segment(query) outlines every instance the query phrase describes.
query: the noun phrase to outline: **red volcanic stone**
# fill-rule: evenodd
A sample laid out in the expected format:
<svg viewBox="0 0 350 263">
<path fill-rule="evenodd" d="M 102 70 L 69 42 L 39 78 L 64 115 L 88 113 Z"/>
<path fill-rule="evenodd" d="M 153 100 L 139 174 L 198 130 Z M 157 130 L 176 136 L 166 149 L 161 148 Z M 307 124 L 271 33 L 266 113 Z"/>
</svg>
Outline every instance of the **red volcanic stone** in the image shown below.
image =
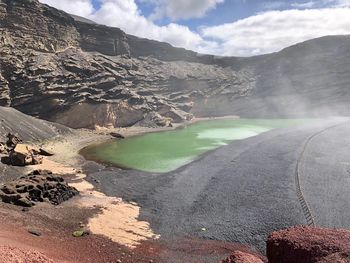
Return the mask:
<svg viewBox="0 0 350 263">
<path fill-rule="evenodd" d="M 254 255 L 244 252 L 239 251 L 235 251 L 228 257 L 224 260 L 220 262 L 223 263 L 264 263 L 258 256 Z"/>
<path fill-rule="evenodd" d="M 267 256 L 270 263 L 350 263 L 350 230 L 319 228 L 300 226 L 274 232 L 268 237 L 267 244 Z"/>
</svg>

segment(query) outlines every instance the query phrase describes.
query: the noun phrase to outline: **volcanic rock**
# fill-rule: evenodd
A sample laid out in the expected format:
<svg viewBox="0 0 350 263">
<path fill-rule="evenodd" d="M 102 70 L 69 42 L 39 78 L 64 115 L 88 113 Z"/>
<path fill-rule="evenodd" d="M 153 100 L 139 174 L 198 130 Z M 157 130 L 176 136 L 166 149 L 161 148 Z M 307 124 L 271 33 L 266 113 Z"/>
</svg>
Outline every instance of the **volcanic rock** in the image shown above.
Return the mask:
<svg viewBox="0 0 350 263">
<path fill-rule="evenodd" d="M 17 145 L 18 144 L 22 142 L 22 141 L 18 136 L 11 133 L 8 133 L 6 137 L 7 137 L 6 146 L 9 148 L 7 149 L 13 150 Z"/>
<path fill-rule="evenodd" d="M 42 157 L 37 155 L 40 151 L 40 150 L 34 148 L 28 145 L 24 144 L 18 144 L 14 146 L 14 148 L 9 152 L 9 156 L 7 157 L 2 158 L 2 162 L 10 165 L 17 166 L 21 166 L 32 165 L 41 164 L 42 162 Z"/>
<path fill-rule="evenodd" d="M 309 116 L 350 115 L 348 104 L 350 97 L 348 90 L 350 62 L 349 56 L 350 36 L 330 36 L 301 43 L 273 54 L 249 58 L 221 57 L 200 54 L 180 48 L 175 48 L 168 44 L 124 34 L 122 30 L 101 25 L 66 13 L 33 0 L 0 0 L 0 105 L 13 107 L 27 114 L 61 123 L 74 128 L 117 127 L 131 126 L 142 121 L 150 112 L 158 113 L 164 118 L 169 118 L 172 123 L 181 122 L 193 116 L 204 117 L 231 115 L 239 115 L 244 117 L 291 116 Z"/>
<path fill-rule="evenodd" d="M 223 263 L 264 263 L 258 256 L 244 252 L 240 251 L 235 251 L 228 257 L 222 261 L 220 262 Z"/>
<path fill-rule="evenodd" d="M 205 55 L 179 48 L 175 48 L 168 44 L 127 35 L 120 29 L 100 25 L 68 14 L 35 1 L 23 0 L 2 0 L 0 7 L 0 105 L 14 107 L 27 114 L 61 123 L 76 128 L 115 127 L 129 126 L 139 123 L 151 113 L 158 113 L 163 118 L 169 118 L 172 123 L 181 122 L 193 116 L 200 117 L 231 115 L 239 115 L 244 117 L 299 116 L 311 116 L 350 115 L 348 104 L 350 97 L 348 90 L 350 62 L 349 56 L 350 36 L 330 36 L 301 43 L 272 54 L 250 58 L 220 57 Z"/>
<path fill-rule="evenodd" d="M 52 172 L 44 170 L 36 170 L 31 173 L 18 179 L 5 184 L 0 189 L 0 197 L 3 202 L 26 207 L 30 207 L 39 202 L 48 202 L 54 205 L 57 205 L 69 199 L 78 194 L 78 191 L 74 188 L 69 186 L 62 177 L 53 175 Z"/>
<path fill-rule="evenodd" d="M 125 138 L 122 134 L 114 132 L 111 132 L 110 135 L 115 138 L 120 139 L 124 139 Z"/>
<path fill-rule="evenodd" d="M 350 230 L 319 228 L 307 227 L 301 226 L 275 232 L 270 235 L 267 242 L 267 256 L 270 263 L 327 263 L 336 262 L 343 263 L 350 262 Z"/>
</svg>

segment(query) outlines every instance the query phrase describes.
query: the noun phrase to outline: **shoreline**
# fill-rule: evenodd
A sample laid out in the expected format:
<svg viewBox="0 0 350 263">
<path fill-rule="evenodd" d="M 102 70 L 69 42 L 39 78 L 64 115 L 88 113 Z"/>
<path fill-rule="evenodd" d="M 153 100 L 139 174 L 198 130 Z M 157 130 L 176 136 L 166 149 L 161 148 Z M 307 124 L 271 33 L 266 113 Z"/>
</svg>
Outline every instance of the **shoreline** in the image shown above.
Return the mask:
<svg viewBox="0 0 350 263">
<path fill-rule="evenodd" d="M 172 127 L 162 127 L 156 128 L 138 127 L 140 126 L 133 127 L 121 128 L 107 129 L 103 129 L 97 132 L 102 132 L 102 134 L 107 134 L 111 132 L 115 132 L 125 136 L 125 139 L 141 136 L 146 134 L 163 132 L 172 131 L 185 128 L 190 125 L 205 121 L 226 120 L 235 120 L 241 117 L 233 115 L 231 116 L 216 117 L 198 118 L 194 118 L 193 120 L 182 123 L 176 124 Z M 90 147 L 94 147 L 102 144 L 106 144 L 116 139 L 110 135 L 110 138 L 103 141 L 100 140 L 84 146 L 78 152 L 78 154 L 88 161 L 92 161 L 102 165 L 106 167 L 113 167 L 118 168 L 124 170 L 137 170 L 132 168 L 101 160 L 88 155 L 83 152 L 87 151 Z M 182 168 L 178 167 L 177 169 Z"/>
<path fill-rule="evenodd" d="M 58 206 L 52 206 L 45 203 L 38 204 L 27 212 L 20 212 L 21 208 L 0 203 L 0 245 L 19 240 L 25 240 L 20 247 L 35 249 L 58 262 L 84 263 L 93 262 L 113 262 L 117 259 L 128 262 L 170 262 L 165 260 L 175 255 L 192 259 L 177 262 L 198 262 L 193 260 L 200 258 L 211 258 L 211 252 L 205 247 L 201 250 L 201 243 L 220 253 L 215 255 L 215 261 L 219 258 L 223 258 L 235 249 L 242 240 L 231 241 L 236 243 L 213 241 L 210 245 L 208 239 L 212 234 L 216 218 L 222 223 L 227 216 L 215 213 L 215 217 L 205 214 L 213 209 L 219 209 L 225 200 L 237 198 L 236 194 L 244 190 L 248 194 L 242 194 L 242 202 L 256 203 L 265 209 L 265 203 L 254 199 L 264 193 L 268 185 L 264 178 L 270 178 L 274 183 L 280 180 L 281 185 L 287 185 L 284 181 L 290 179 L 280 177 L 279 171 L 272 175 L 269 171 L 264 177 L 256 176 L 254 172 L 260 172 L 258 163 L 250 164 L 251 156 L 256 156 L 256 151 L 263 151 L 259 155 L 261 162 L 278 161 L 280 158 L 271 157 L 269 138 L 277 140 L 276 145 L 293 143 L 282 139 L 280 134 L 285 134 L 285 130 L 276 130 L 221 149 L 173 173 L 169 173 L 164 176 L 143 174 L 136 171 L 129 171 L 117 169 L 103 169 L 101 165 L 87 161 L 78 153 L 80 148 L 95 142 L 102 142 L 112 137 L 104 131 L 77 130 L 71 134 L 56 137 L 41 143 L 43 148 L 55 152 L 54 156 L 45 158 L 42 165 L 24 167 L 22 172 L 35 169 L 49 169 L 56 173 L 64 175 L 67 182 L 80 190 L 81 194 Z M 230 222 L 222 224 L 224 230 L 232 228 L 231 221 L 235 221 L 241 228 L 237 231 L 243 235 L 257 231 L 260 221 L 247 223 L 243 212 L 242 216 L 237 218 L 234 213 L 229 216 Z M 302 141 L 311 132 L 326 124 L 306 124 L 302 134 L 298 135 L 295 145 L 297 151 L 298 140 Z M 72 232 L 82 228 L 92 231 L 90 236 L 79 238 L 72 237 Z M 271 218 L 279 218 L 289 208 L 276 210 L 277 215 L 263 214 L 269 223 Z M 43 237 L 32 237 L 26 230 L 35 228 L 42 232 Z M 136 127 L 130 134 L 141 134 L 154 129 Z M 202 208 L 194 214 L 183 212 L 198 206 L 198 199 Z M 207 203 L 203 198 L 214 198 L 215 207 L 206 207 Z M 81 259 L 75 260 L 70 253 L 76 253 L 72 248 L 82 252 Z M 252 212 L 260 214 L 266 210 L 253 210 L 250 206 L 246 206 L 248 215 Z M 254 188 L 248 187 L 243 189 L 238 186 L 248 182 L 254 184 Z M 151 217 L 161 214 L 162 226 Z M 8 236 L 7 228 L 20 230 Z M 185 226 L 176 223 L 183 218 L 187 218 Z M 243 168 L 250 177 L 239 176 Z M 287 129 L 299 134 L 301 130 L 294 128 Z M 282 171 L 289 163 L 280 162 Z M 183 249 L 181 242 L 187 238 L 187 245 Z M 257 188 L 257 194 L 252 195 L 249 191 Z M 221 250 L 222 246 L 227 246 L 228 250 Z M 193 254 L 194 248 L 201 252 Z M 230 173 L 223 173 L 223 169 L 227 169 Z M 262 180 L 257 187 L 256 180 Z M 267 197 L 266 208 L 270 204 Z M 281 221 L 284 227 L 288 222 Z M 225 198 L 220 194 L 225 191 Z M 291 159 L 295 157 L 291 151 Z M 271 225 L 271 231 L 276 229 Z M 82 248 L 92 253 L 88 254 Z"/>
<path fill-rule="evenodd" d="M 20 168 L 24 174 L 36 169 L 43 169 L 50 170 L 56 174 L 63 175 L 69 184 L 80 191 L 80 195 L 58 206 L 54 207 L 44 203 L 39 204 L 32 209 L 30 211 L 33 222 L 39 220 L 35 223 L 28 223 L 24 217 L 20 221 L 22 231 L 20 235 L 25 235 L 28 228 L 32 225 L 41 224 L 45 225 L 47 220 L 42 221 L 43 216 L 48 216 L 53 218 L 49 220 L 50 226 L 42 228 L 44 233 L 50 228 L 52 223 L 59 228 L 67 224 L 76 226 L 68 231 L 65 229 L 61 232 L 65 233 L 64 239 L 68 239 L 72 242 L 72 230 L 82 228 L 89 230 L 93 234 L 92 237 L 107 243 L 109 247 L 115 246 L 117 247 L 121 246 L 123 250 L 137 252 L 150 242 L 156 241 L 160 236 L 152 231 L 149 222 L 140 220 L 140 207 L 136 203 L 123 201 L 121 198 L 105 195 L 102 191 L 97 190 L 95 186 L 86 180 L 87 175 L 83 173 L 82 169 L 83 165 L 89 161 L 79 154 L 79 150 L 94 143 L 101 143 L 113 138 L 109 133 L 112 132 L 120 132 L 126 137 L 130 137 L 152 132 L 159 132 L 173 130 L 201 121 L 210 120 L 214 120 L 214 118 L 200 118 L 187 123 L 182 123 L 173 127 L 165 128 L 152 128 L 136 127 L 102 130 L 96 131 L 83 129 L 79 130 L 75 130 L 70 134 L 63 135 L 47 140 L 36 143 L 45 149 L 54 152 L 53 156 L 44 158 L 43 164 L 24 167 Z M 46 249 L 45 244 L 40 243 L 33 245 L 31 240 L 23 244 L 33 249 L 37 249 L 45 255 L 52 256 L 53 252 Z M 54 215 L 60 211 L 69 216 L 63 218 L 59 222 Z M 3 205 L 0 208 L 0 215 L 2 214 L 1 210 L 7 211 L 9 206 L 12 210 L 18 211 L 18 207 Z M 65 252 L 63 247 L 61 252 L 55 251 L 55 257 L 68 257 Z M 70 216 L 76 213 L 81 214 L 79 222 L 75 222 Z M 71 261 L 63 261 L 57 260 L 57 262 L 86 262 L 73 260 Z M 54 239 L 63 233 L 52 234 Z M 75 241 L 76 243 L 85 242 L 83 238 Z M 9 228 L 13 225 L 6 226 L 3 221 L 4 228 Z M 230 116 L 224 118 L 238 118 Z M 101 262 L 95 258 L 95 262 Z M 1 243 L 6 244 L 3 239 Z M 0 231 L 0 234 L 7 235 Z M 46 211 L 43 215 L 41 211 Z"/>
<path fill-rule="evenodd" d="M 79 190 L 81 196 L 71 201 L 81 208 L 92 208 L 99 207 L 99 212 L 89 218 L 86 228 L 94 234 L 103 235 L 117 243 L 133 249 L 141 242 L 145 240 L 154 240 L 159 238 L 160 236 L 152 231 L 149 223 L 138 219 L 140 214 L 141 207 L 137 204 L 132 202 L 125 202 L 120 197 L 108 196 L 96 189 L 93 184 L 86 180 L 87 175 L 82 172 L 82 167 L 84 163 L 91 161 L 80 154 L 81 150 L 92 145 L 106 142 L 114 138 L 108 133 L 115 132 L 120 133 L 127 138 L 155 132 L 163 132 L 178 129 L 203 121 L 227 119 L 239 119 L 239 116 L 226 116 L 215 118 L 196 118 L 188 122 L 175 125 L 172 127 L 149 128 L 145 127 L 135 127 L 108 129 L 104 129 L 96 131 L 92 130 L 76 130 L 70 135 L 57 139 L 50 140 L 43 144 L 43 147 L 55 153 L 52 157 L 46 158 L 42 165 L 32 166 L 31 169 L 47 169 L 59 174 L 68 174 L 72 177 L 69 184 Z M 117 225 L 113 222 L 116 220 L 123 223 Z M 104 166 L 104 164 L 98 163 Z"/>
</svg>

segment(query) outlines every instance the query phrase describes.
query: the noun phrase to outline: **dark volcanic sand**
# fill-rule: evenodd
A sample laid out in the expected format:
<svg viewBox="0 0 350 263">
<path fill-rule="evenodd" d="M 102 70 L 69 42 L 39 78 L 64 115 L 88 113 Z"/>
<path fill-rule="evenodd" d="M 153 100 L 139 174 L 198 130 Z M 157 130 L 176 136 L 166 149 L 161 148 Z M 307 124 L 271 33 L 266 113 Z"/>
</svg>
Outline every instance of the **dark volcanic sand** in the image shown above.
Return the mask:
<svg viewBox="0 0 350 263">
<path fill-rule="evenodd" d="M 92 161 L 85 167 L 89 174 L 89 180 L 93 183 L 96 178 L 100 183 L 95 186 L 109 195 L 122 197 L 126 200 L 137 202 L 141 207 L 141 219 L 150 222 L 153 230 L 162 236 L 161 241 L 172 247 L 175 241 L 185 237 L 192 237 L 237 242 L 250 245 L 264 252 L 266 237 L 273 231 L 296 225 L 307 223 L 296 193 L 295 174 L 296 164 L 306 143 L 305 152 L 299 164 L 301 187 L 318 226 L 334 226 L 346 228 L 350 227 L 350 209 L 348 200 L 350 200 L 350 156 L 350 119 L 329 119 L 291 128 L 276 130 L 251 138 L 236 142 L 205 155 L 201 159 L 175 171 L 165 174 L 152 174 L 138 171 L 107 168 L 96 173 Z M 314 135 L 313 139 L 307 143 L 308 139 Z"/>
</svg>

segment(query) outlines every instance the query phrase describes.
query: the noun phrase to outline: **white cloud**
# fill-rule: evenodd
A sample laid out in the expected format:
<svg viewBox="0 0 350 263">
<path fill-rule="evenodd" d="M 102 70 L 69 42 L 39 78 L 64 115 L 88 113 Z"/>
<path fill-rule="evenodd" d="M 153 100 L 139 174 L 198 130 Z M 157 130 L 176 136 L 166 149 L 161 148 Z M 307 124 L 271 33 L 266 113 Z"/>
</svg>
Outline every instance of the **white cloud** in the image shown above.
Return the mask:
<svg viewBox="0 0 350 263">
<path fill-rule="evenodd" d="M 38 0 L 41 2 L 73 14 L 80 16 L 84 16 L 84 17 L 89 15 L 94 11 L 93 6 L 90 0 L 74 0 L 76 1 L 68 0 Z"/>
<path fill-rule="evenodd" d="M 288 5 L 288 3 L 281 1 L 266 1 L 268 2 L 264 2 L 261 4 L 262 8 L 262 9 L 267 10 L 271 10 L 278 9 L 284 7 Z"/>
<path fill-rule="evenodd" d="M 201 28 L 198 32 L 192 31 L 186 26 L 174 23 L 163 26 L 159 26 L 149 19 L 143 16 L 134 0 L 100 0 L 102 7 L 98 10 L 94 10 L 90 0 L 79 0 L 75 1 L 67 0 L 40 0 L 46 3 L 69 12 L 83 16 L 99 23 L 120 28 L 129 34 L 170 43 L 175 46 L 190 49 L 198 52 L 218 55 L 245 56 L 256 55 L 278 51 L 284 48 L 302 41 L 327 35 L 339 35 L 350 34 L 350 8 L 343 7 L 299 10 L 269 11 L 234 22 L 210 27 Z M 325 1 L 332 1 L 332 5 L 336 4 L 343 6 L 350 1 L 338 0 L 321 0 Z"/>
<path fill-rule="evenodd" d="M 225 0 L 142 0 L 145 2 L 151 3 L 155 5 L 155 12 L 151 15 L 151 19 L 159 19 L 165 17 L 167 17 L 173 20 L 196 18 L 203 17 L 207 11 L 215 8 L 217 4 L 223 3 Z"/>
<path fill-rule="evenodd" d="M 191 31 L 188 27 L 173 23 L 171 23 L 165 26 L 158 26 L 143 16 L 141 14 L 134 0 L 104 0 L 101 6 L 101 8 L 94 13 L 88 16 L 88 18 L 102 24 L 118 27 L 130 34 L 142 37 L 168 42 L 175 46 L 205 52 L 210 52 L 211 48 L 216 44 L 209 41 L 205 41 L 199 34 Z"/>
<path fill-rule="evenodd" d="M 337 7 L 350 7 L 350 0 L 322 0 L 323 3 L 328 6 Z"/>
<path fill-rule="evenodd" d="M 223 55 L 240 55 L 244 56 L 254 54 L 259 54 L 268 53 L 280 50 L 285 47 L 307 40 L 327 35 L 337 35 L 350 34 L 350 9 L 346 8 L 331 8 L 327 9 L 297 10 L 275 11 L 271 11 L 254 16 L 231 23 L 202 29 L 202 37 L 211 38 L 221 43 L 219 48 Z"/>
<path fill-rule="evenodd" d="M 317 5 L 317 3 L 313 1 L 308 1 L 310 2 L 298 3 L 296 2 L 291 4 L 292 7 L 296 8 L 300 8 L 302 9 L 307 8 L 311 8 Z"/>
</svg>

